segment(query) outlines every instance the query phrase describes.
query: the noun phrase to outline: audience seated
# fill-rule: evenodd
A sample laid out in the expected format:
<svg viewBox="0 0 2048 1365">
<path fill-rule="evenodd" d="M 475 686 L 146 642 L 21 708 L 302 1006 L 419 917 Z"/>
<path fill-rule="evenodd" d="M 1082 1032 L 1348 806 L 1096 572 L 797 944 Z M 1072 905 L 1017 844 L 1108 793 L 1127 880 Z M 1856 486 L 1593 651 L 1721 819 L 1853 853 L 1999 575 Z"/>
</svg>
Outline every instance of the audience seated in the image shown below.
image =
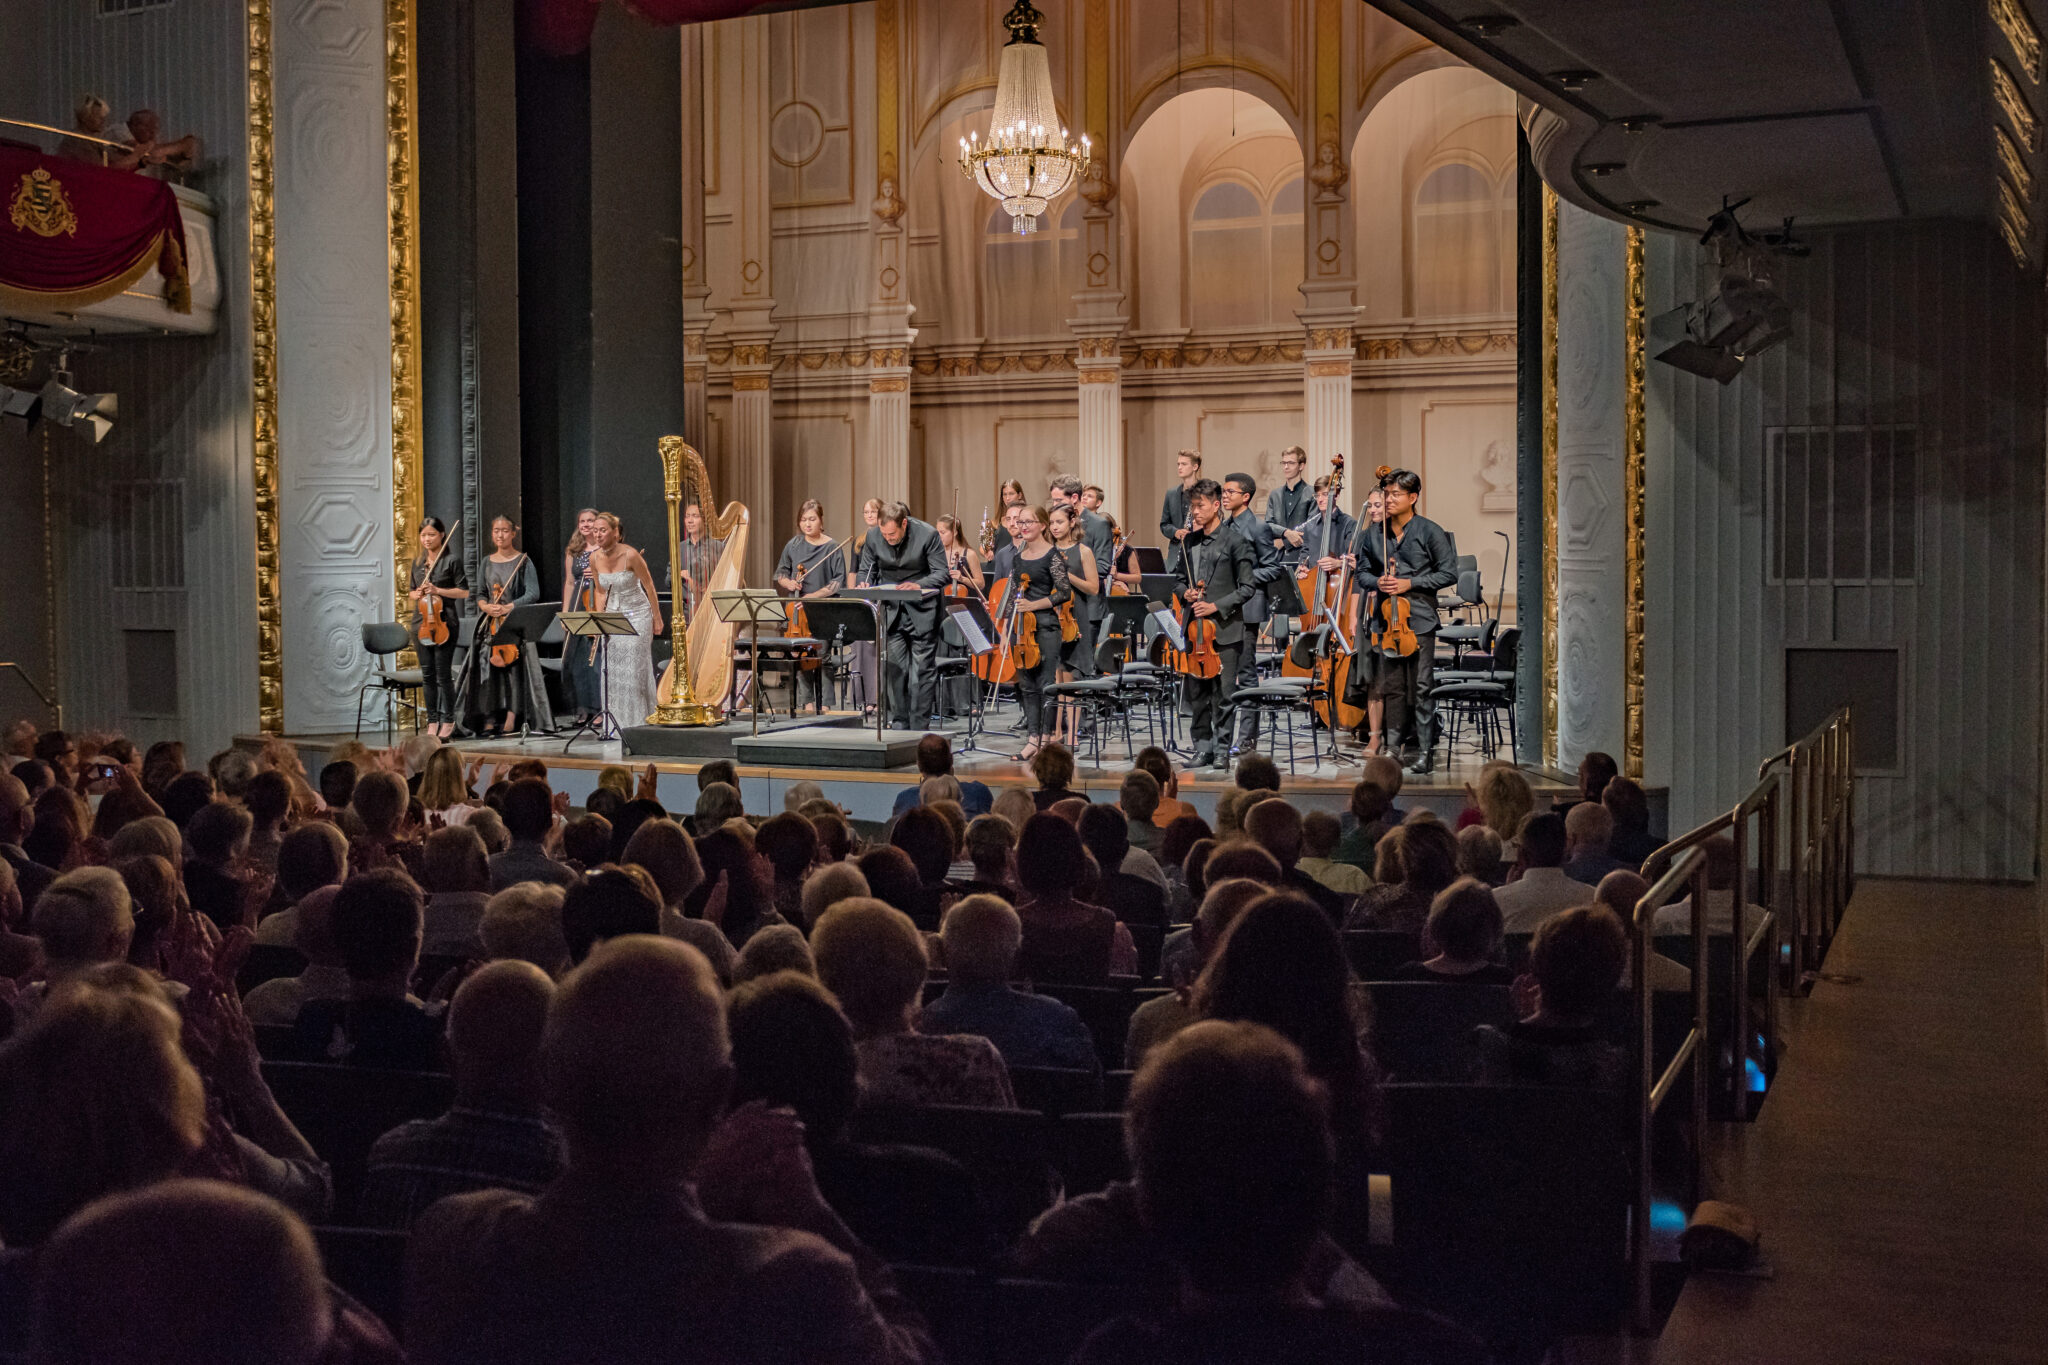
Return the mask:
<svg viewBox="0 0 2048 1365">
<path fill-rule="evenodd" d="M 1707 893 L 1703 918 L 1708 935 L 1724 935 L 1733 932 L 1734 899 L 1744 878 L 1742 869 L 1737 862 L 1734 842 L 1727 834 L 1716 834 L 1699 845 L 1706 857 Z M 1653 930 L 1658 935 L 1691 934 L 1692 903 L 1689 895 L 1659 907 L 1654 917 Z M 1746 902 L 1744 916 L 1745 933 L 1752 933 L 1762 921 L 1763 908 Z"/>
<path fill-rule="evenodd" d="M 836 903 L 816 922 L 811 941 L 821 983 L 838 998 L 854 1030 L 865 1104 L 955 1104 L 1000 1108 L 1015 1107 L 1007 1070 L 999 1050 L 985 1037 L 912 1032 L 928 969 L 924 939 L 907 915 L 875 899 L 855 899 Z"/>
<path fill-rule="evenodd" d="M 1099 870 L 1095 899 L 1124 923 L 1157 926 L 1166 925 L 1168 886 L 1163 872 L 1149 853 L 1129 846 L 1130 822 L 1119 808 L 1106 805 L 1090 805 L 1082 811 L 1077 832 Z"/>
<path fill-rule="evenodd" d="M 800 1124 L 751 1104 L 719 1123 L 732 1078 L 723 1006 L 708 964 L 690 947 L 667 940 L 633 938 L 608 946 L 565 980 L 551 1009 L 542 1051 L 546 1098 L 569 1138 L 569 1171 L 538 1199 L 506 1190 L 477 1192 L 441 1202 L 417 1223 L 408 1255 L 411 1289 L 407 1344 L 417 1362 L 606 1362 L 611 1365 L 663 1362 L 924 1361 L 936 1355 L 922 1322 L 897 1296 L 886 1272 L 825 1203 L 799 1154 Z"/>
<path fill-rule="evenodd" d="M 242 1002 L 252 1024 L 278 1026 L 296 1025 L 303 1007 L 313 1001 L 345 1002 L 351 997 L 351 985 L 343 954 L 333 928 L 334 905 L 341 888 L 337 885 L 319 887 L 301 900 L 293 912 L 294 937 L 292 944 L 306 960 L 306 966 L 297 976 L 277 977 L 254 986 Z"/>
<path fill-rule="evenodd" d="M 1044 812 L 1062 800 L 1087 798 L 1072 790 L 1070 785 L 1076 773 L 1076 765 L 1072 753 L 1064 745 L 1054 742 L 1045 744 L 1030 760 L 1030 769 L 1040 786 L 1029 794 L 1037 811 Z"/>
<path fill-rule="evenodd" d="M 822 786 L 814 780 L 802 779 L 789 784 L 784 795 L 784 810 L 789 813 L 804 814 L 803 807 L 808 803 L 815 801 L 826 801 Z"/>
<path fill-rule="evenodd" d="M 852 829 L 844 815 L 836 809 L 799 812 L 811 821 L 818 840 L 817 860 L 821 865 L 845 862 L 853 852 L 854 838 Z"/>
<path fill-rule="evenodd" d="M 1340 895 L 1297 866 L 1302 846 L 1302 816 L 1296 808 L 1284 800 L 1262 801 L 1245 814 L 1245 834 L 1273 857 L 1280 867 L 1280 886 L 1312 901 L 1325 911 L 1334 924 L 1341 925 L 1352 903 L 1351 898 Z"/>
<path fill-rule="evenodd" d="M 1020 787 L 1009 787 L 998 792 L 990 812 L 1006 820 L 1014 831 L 1021 831 L 1024 824 L 1038 809 L 1033 792 Z"/>
<path fill-rule="evenodd" d="M 1534 809 L 1534 794 L 1527 780 L 1513 764 L 1503 759 L 1484 764 L 1476 783 L 1467 787 L 1468 798 L 1477 809 L 1482 823 L 1502 838 L 1502 858 L 1511 863 L 1517 858 L 1517 842 L 1523 822 Z"/>
<path fill-rule="evenodd" d="M 1118 809 L 1129 824 L 1128 839 L 1132 848 L 1150 853 L 1156 847 L 1164 828 L 1153 821 L 1161 800 L 1161 784 L 1152 774 L 1139 767 L 1126 774 L 1119 788 Z"/>
<path fill-rule="evenodd" d="M 1601 803 L 1608 784 L 1619 775 L 1619 764 L 1611 755 L 1600 751 L 1593 751 L 1586 754 L 1579 763 L 1577 771 L 1577 791 L 1574 797 L 1560 799 L 1555 803 L 1559 813 L 1566 813 L 1579 803 Z"/>
<path fill-rule="evenodd" d="M 892 844 L 868 848 L 854 860 L 854 864 L 868 883 L 871 896 L 913 917 L 925 903 L 917 867 L 908 853 Z"/>
<path fill-rule="evenodd" d="M 562 923 L 563 888 L 546 883 L 522 881 L 495 894 L 488 901 L 478 931 L 488 959 L 524 961 L 539 968 L 551 978 L 559 978 L 571 965 Z"/>
<path fill-rule="evenodd" d="M 543 844 L 554 825 L 553 796 L 546 782 L 539 779 L 516 779 L 505 794 L 503 816 L 513 844 L 504 852 L 490 856 L 491 889 L 495 892 L 520 881 L 537 881 L 567 887 L 576 881 L 578 873 L 548 854 Z"/>
<path fill-rule="evenodd" d="M 1192 806 L 1178 798 L 1178 778 L 1170 757 L 1160 746 L 1148 746 L 1138 751 L 1132 767 L 1153 777 L 1159 789 L 1157 805 L 1151 816 L 1152 824 L 1163 830 L 1169 828 L 1176 819 L 1197 814 Z"/>
<path fill-rule="evenodd" d="M 1573 804 L 1564 816 L 1567 841 L 1566 859 L 1562 867 L 1566 875 L 1576 881 L 1596 887 L 1608 873 L 1621 870 L 1635 871 L 1635 866 L 1609 853 L 1615 824 L 1612 815 L 1598 800 L 1587 799 Z"/>
<path fill-rule="evenodd" d="M 1503 842 L 1498 834 L 1484 824 L 1473 824 L 1457 832 L 1457 868 L 1462 875 L 1474 877 L 1492 887 L 1498 887 L 1506 880 L 1502 856 Z"/>
<path fill-rule="evenodd" d="M 1246 907 L 1227 930 L 1193 989 L 1193 1008 L 1204 1019 L 1244 1020 L 1273 1028 L 1300 1050 L 1309 1071 L 1327 1087 L 1338 1162 L 1331 1234 L 1356 1256 L 1365 1254 L 1370 1202 L 1367 1183 L 1380 1132 L 1377 1068 L 1360 1044 L 1351 973 L 1339 934 L 1320 908 L 1293 894 L 1275 892 Z"/>
<path fill-rule="evenodd" d="M 55 871 L 34 862 L 24 849 L 23 842 L 33 826 L 34 814 L 31 794 L 19 779 L 10 774 L 0 776 L 0 857 L 13 869 L 25 907 L 31 909 L 43 890 L 57 875 Z"/>
<path fill-rule="evenodd" d="M 1649 882 L 1633 870 L 1619 870 L 1608 874 L 1596 888 L 1595 897 L 1597 903 L 1608 908 L 1627 932 L 1634 920 L 1635 906 L 1649 890 Z M 1651 990 L 1689 993 L 1692 988 L 1691 972 L 1686 966 L 1656 951 L 1653 947 L 1648 956 L 1647 974 Z M 1632 955 L 1625 954 L 1620 988 L 1626 990 L 1632 986 Z"/>
<path fill-rule="evenodd" d="M 283 906 L 261 919 L 255 929 L 255 943 L 290 946 L 295 940 L 298 904 L 320 887 L 339 885 L 348 876 L 348 844 L 338 827 L 329 821 L 312 820 L 286 833 L 279 847 L 272 903 Z"/>
<path fill-rule="evenodd" d="M 737 1107 L 754 1101 L 791 1108 L 803 1125 L 804 1143 L 824 1199 L 862 1242 L 887 1258 L 925 1265 L 983 1264 L 995 1250 L 994 1235 L 971 1174 L 950 1156 L 925 1147 L 856 1143 L 843 1134 L 860 1098 L 858 1056 L 851 1026 L 828 991 L 810 976 L 781 971 L 735 987 L 726 1005 L 734 1071 L 731 1103 Z"/>
<path fill-rule="evenodd" d="M 423 913 L 419 888 L 398 869 L 386 867 L 352 876 L 341 886 L 333 905 L 332 932 L 351 985 L 348 1000 L 307 1000 L 294 1023 L 300 1054 L 310 1059 L 389 1069 L 441 1070 L 442 1023 L 409 993 L 421 949 Z"/>
<path fill-rule="evenodd" d="M 66 873 L 53 880 L 36 902 L 30 918 L 32 932 L 41 942 L 45 958 L 45 979 L 22 988 L 13 1004 L 17 1027 L 34 1015 L 52 990 L 102 964 L 125 962 L 134 930 L 131 898 L 119 874 L 107 867 L 87 867 Z"/>
<path fill-rule="evenodd" d="M 721 827 L 699 835 L 695 845 L 705 881 L 684 901 L 687 916 L 715 921 L 736 953 L 759 928 L 785 922 L 773 907 L 770 869 L 748 841 L 734 828 Z"/>
<path fill-rule="evenodd" d="M 939 815 L 945 820 L 951 840 L 951 859 L 946 880 L 952 892 L 957 893 L 960 885 L 973 879 L 973 866 L 965 852 L 965 840 L 968 818 L 958 799 L 931 799 L 926 801 L 925 808 Z M 952 780 L 948 779 L 928 779 L 932 782 Z"/>
<path fill-rule="evenodd" d="M 587 813 L 563 824 L 561 835 L 562 861 L 574 871 L 583 872 L 610 860 L 614 830 L 611 820 L 603 814 Z"/>
<path fill-rule="evenodd" d="M 767 862 L 772 873 L 772 906 L 785 924 L 796 925 L 803 923 L 801 906 L 803 883 L 816 859 L 818 844 L 817 833 L 812 821 L 786 811 L 763 822 L 756 834 L 755 849 Z"/>
<path fill-rule="evenodd" d="M 993 1042 L 1008 1066 L 1098 1070 L 1100 1064 L 1092 1035 L 1080 1017 L 1068 1004 L 1009 985 L 1022 942 L 1022 922 L 1008 903 L 990 894 L 963 898 L 947 911 L 940 934 L 948 977 L 945 992 L 924 1007 L 916 1026 L 923 1033 L 979 1035 Z"/>
<path fill-rule="evenodd" d="M 1484 1024 L 1473 1032 L 1480 1052 L 1480 1079 L 1490 1084 L 1541 1084 L 1619 1088 L 1628 1079 L 1628 1051 L 1603 1037 L 1598 1026 L 1599 1012 L 1619 987 L 1628 941 L 1620 923 L 1605 906 L 1583 905 L 1553 914 L 1535 932 L 1530 949 L 1531 988 L 1518 1011 L 1519 1021 L 1503 1029 Z"/>
<path fill-rule="evenodd" d="M 818 919 L 833 905 L 843 900 L 868 897 L 872 894 L 867 880 L 858 866 L 850 862 L 837 862 L 824 865 L 811 874 L 804 886 L 801 911 L 805 930 L 814 928 Z"/>
<path fill-rule="evenodd" d="M 1167 877 L 1169 888 L 1169 918 L 1175 922 L 1184 922 L 1191 917 L 1197 902 L 1189 896 L 1185 870 L 1189 852 L 1197 842 L 1211 838 L 1212 832 L 1207 822 L 1197 815 L 1191 813 L 1176 819 L 1164 828 L 1153 855 Z"/>
<path fill-rule="evenodd" d="M 964 842 L 964 851 L 973 868 L 973 876 L 957 884 L 963 894 L 992 894 L 1013 902 L 1017 897 L 1014 870 L 1016 831 L 1003 816 L 991 814 L 977 817 L 967 826 Z"/>
<path fill-rule="evenodd" d="M 183 868 L 183 835 L 168 817 L 156 816 L 136 820 L 123 827 L 107 845 L 107 856 L 112 859 L 149 854 L 163 857 L 175 867 Z"/>
<path fill-rule="evenodd" d="M 0 977 L 20 984 L 42 974 L 44 963 L 42 944 L 32 935 L 19 932 L 27 923 L 15 871 L 11 864 L 0 860 Z M 0 1031 L 11 1024 L 11 1015 L 0 1015 Z M 168 874 L 169 868 L 167 862 L 163 866 Z"/>
<path fill-rule="evenodd" d="M 565 891 L 562 910 L 563 933 L 572 964 L 580 965 L 597 946 L 613 938 L 636 934 L 660 934 L 662 908 L 659 893 L 652 876 L 639 866 L 606 864 L 594 870 Z"/>
<path fill-rule="evenodd" d="M 1457 846 L 1454 835 L 1438 821 L 1403 823 L 1388 831 L 1378 842 L 1374 886 L 1364 893 L 1346 918 L 1344 928 L 1392 930 L 1420 934 L 1435 896 L 1457 878 Z"/>
<path fill-rule="evenodd" d="M 694 842 L 678 822 L 663 817 L 642 822 L 624 846 L 625 864 L 644 868 L 653 881 L 661 902 L 660 933 L 689 943 L 705 954 L 722 983 L 730 980 L 737 953 L 720 926 L 701 918 L 702 898 L 693 909 L 692 898 L 706 886 L 707 877 Z"/>
<path fill-rule="evenodd" d="M 1076 829 L 1054 814 L 1041 813 L 1028 820 L 1020 833 L 1015 859 L 1022 897 L 1015 907 L 1023 923 L 1023 944 L 1018 970 L 1032 981 L 1101 986 L 1120 966 L 1124 975 L 1136 970 L 1136 952 L 1128 933 L 1109 909 L 1080 902 L 1074 894 L 1088 872 L 1088 856 Z"/>
<path fill-rule="evenodd" d="M 489 898 L 490 871 L 481 838 L 465 825 L 452 825 L 432 832 L 425 841 L 422 854 L 423 888 L 428 894 L 424 912 L 423 953 L 430 955 L 476 957 L 484 952 L 478 929 Z"/>
<path fill-rule="evenodd" d="M 349 861 L 352 871 L 359 873 L 386 867 L 397 867 L 418 881 L 420 843 L 404 831 L 411 799 L 404 780 L 392 772 L 380 770 L 363 774 L 357 783 L 351 805 L 363 827 L 363 833 L 351 842 Z"/>
<path fill-rule="evenodd" d="M 1394 980 L 1480 985 L 1512 985 L 1516 973 L 1497 960 L 1502 938 L 1502 916 L 1492 889 L 1476 878 L 1466 875 L 1434 898 L 1423 937 L 1425 953 L 1435 954 L 1395 969 Z"/>
<path fill-rule="evenodd" d="M 1186 948 L 1176 955 L 1171 992 L 1142 1002 L 1132 1013 L 1125 1038 L 1125 1066 L 1132 1069 L 1139 1067 L 1150 1050 L 1199 1018 L 1192 1004 L 1192 985 L 1212 957 L 1226 930 L 1247 906 L 1270 892 L 1268 884 L 1242 877 L 1227 879 L 1209 887 L 1193 923 L 1176 937 L 1186 936 Z"/>
<path fill-rule="evenodd" d="M 1281 782 L 1278 766 L 1268 755 L 1254 750 L 1246 753 L 1240 758 L 1233 776 L 1234 783 L 1239 789 L 1249 791 L 1258 790 L 1280 792 Z"/>
<path fill-rule="evenodd" d="M 1372 885 L 1372 880 L 1364 870 L 1349 863 L 1336 861 L 1333 855 L 1343 832 L 1338 818 L 1326 811 L 1308 811 L 1301 815 L 1301 855 L 1295 864 L 1298 869 L 1349 902 Z"/>
<path fill-rule="evenodd" d="M 541 1106 L 538 1056 L 555 984 L 543 970 L 522 961 L 498 961 L 487 964 L 462 982 L 447 1012 L 447 1043 L 456 1089 L 454 1106 L 440 1118 L 408 1122 L 379 1138 L 370 1151 L 358 1210 L 364 1226 L 408 1229 L 437 1199 L 474 1190 L 497 1188 L 538 1195 L 559 1175 L 567 1160 L 563 1139 Z"/>
<path fill-rule="evenodd" d="M 698 838 L 717 829 L 729 820 L 744 818 L 746 812 L 738 787 L 720 782 L 711 784 L 700 791 L 694 810 L 692 828 Z"/>
<path fill-rule="evenodd" d="M 953 835 L 943 816 L 926 807 L 913 807 L 898 818 L 890 832 L 889 843 L 908 855 L 917 875 L 919 887 L 914 904 L 900 907 L 922 928 L 935 930 L 951 894 L 946 882 L 953 856 Z"/>
<path fill-rule="evenodd" d="M 778 924 L 765 927 L 755 933 L 740 951 L 733 972 L 733 982 L 735 986 L 782 971 L 791 971 L 815 978 L 816 964 L 804 932 L 794 924 Z"/>
<path fill-rule="evenodd" d="M 1592 902 L 1591 887 L 1568 876 L 1563 867 L 1567 844 L 1564 817 L 1551 813 L 1535 813 L 1524 818 L 1518 841 L 1519 852 L 1510 880 L 1495 892 L 1507 933 L 1533 933 L 1551 914 Z"/>
<path fill-rule="evenodd" d="M 1363 769 L 1364 775 L 1352 790 L 1345 818 L 1345 829 L 1332 855 L 1333 859 L 1370 871 L 1375 871 L 1377 843 L 1385 833 L 1400 823 L 1401 815 L 1392 806 L 1400 791 L 1404 773 L 1399 763 L 1382 754 L 1367 758 Z"/>
<path fill-rule="evenodd" d="M 183 831 L 194 814 L 216 798 L 214 779 L 205 772 L 189 771 L 174 778 L 158 800 L 168 818 Z"/>
<path fill-rule="evenodd" d="M 1649 811 L 1646 794 L 1640 784 L 1626 777 L 1616 777 L 1608 780 L 1599 799 L 1614 818 L 1614 831 L 1610 839 L 1609 853 L 1629 865 L 1638 869 L 1663 843 L 1649 831 Z"/>
<path fill-rule="evenodd" d="M 320 1361 L 375 1358 L 344 1349 L 312 1234 L 275 1200 L 218 1181 L 178 1178 L 111 1195 L 80 1210 L 60 1227 L 38 1257 L 32 1358 L 47 1365 L 94 1365 L 117 1361 L 208 1362 L 212 1365 L 310 1365 Z M 395 1344 L 377 1329 L 378 1344 L 397 1356 Z"/>
<path fill-rule="evenodd" d="M 1395 1360 L 1477 1365 L 1487 1357 L 1480 1345 L 1438 1321 L 1399 1309 L 1327 1235 L 1332 1178 L 1338 1169 L 1325 1095 L 1286 1040 L 1255 1024 L 1204 1023 L 1187 1030 L 1163 1048 L 1135 1081 L 1126 1116 L 1126 1139 L 1133 1166 L 1132 1182 L 1052 1211 L 1031 1234 L 1027 1264 L 1042 1256 L 1048 1272 L 1073 1268 L 1121 1278 L 1133 1271 L 1178 1289 L 1170 1312 L 1117 1318 L 1093 1332 L 1074 1359 L 1082 1365 L 1251 1361 L 1345 1362 Z"/>
<path fill-rule="evenodd" d="M 916 763 L 920 778 L 919 784 L 904 789 L 897 794 L 890 813 L 893 818 L 927 801 L 921 794 L 922 782 L 933 777 L 955 776 L 950 740 L 944 735 L 929 733 L 920 738 L 916 752 Z M 956 797 L 969 817 L 987 814 L 992 808 L 994 797 L 987 785 L 981 782 L 961 780 Z"/>
</svg>

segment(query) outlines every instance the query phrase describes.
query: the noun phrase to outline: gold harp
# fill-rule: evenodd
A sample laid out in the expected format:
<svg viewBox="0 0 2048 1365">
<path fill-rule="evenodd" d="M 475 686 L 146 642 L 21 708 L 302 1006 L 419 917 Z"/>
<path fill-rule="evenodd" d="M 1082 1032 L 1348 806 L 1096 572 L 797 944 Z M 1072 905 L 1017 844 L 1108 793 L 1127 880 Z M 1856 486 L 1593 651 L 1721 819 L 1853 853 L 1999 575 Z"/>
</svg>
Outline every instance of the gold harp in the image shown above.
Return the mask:
<svg viewBox="0 0 2048 1365">
<path fill-rule="evenodd" d="M 732 501 L 713 519 L 707 512 L 714 504 L 712 481 L 700 455 L 679 436 L 664 436 L 658 443 L 664 478 L 664 495 L 669 507 L 672 607 L 682 603 L 681 530 L 683 507 L 693 504 L 706 511 L 706 534 L 725 543 L 715 567 L 697 585 L 699 606 L 707 602 L 712 592 L 740 587 L 750 518 L 745 505 Z M 679 643 L 658 685 L 656 714 L 650 724 L 711 724 L 730 684 L 735 624 L 719 620 L 714 612 L 701 609 L 689 615 Z M 684 719 L 683 713 L 693 706 L 704 719 Z M 678 679 L 677 660 L 685 660 L 687 677 Z M 677 640 L 677 624 L 671 623 L 671 640 Z"/>
</svg>

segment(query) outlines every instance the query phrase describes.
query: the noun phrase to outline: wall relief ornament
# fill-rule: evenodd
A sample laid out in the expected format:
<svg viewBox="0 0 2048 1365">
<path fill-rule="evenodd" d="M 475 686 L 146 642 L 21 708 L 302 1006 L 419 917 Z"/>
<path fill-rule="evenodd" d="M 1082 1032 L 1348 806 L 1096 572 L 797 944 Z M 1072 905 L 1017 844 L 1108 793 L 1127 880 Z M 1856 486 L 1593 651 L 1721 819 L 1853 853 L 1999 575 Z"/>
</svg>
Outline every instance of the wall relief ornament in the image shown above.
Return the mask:
<svg viewBox="0 0 2048 1365">
<path fill-rule="evenodd" d="M 872 201 L 871 208 L 876 217 L 892 228 L 898 226 L 907 206 L 899 192 L 897 182 L 893 176 L 885 176 L 881 179 L 876 198 Z"/>
</svg>

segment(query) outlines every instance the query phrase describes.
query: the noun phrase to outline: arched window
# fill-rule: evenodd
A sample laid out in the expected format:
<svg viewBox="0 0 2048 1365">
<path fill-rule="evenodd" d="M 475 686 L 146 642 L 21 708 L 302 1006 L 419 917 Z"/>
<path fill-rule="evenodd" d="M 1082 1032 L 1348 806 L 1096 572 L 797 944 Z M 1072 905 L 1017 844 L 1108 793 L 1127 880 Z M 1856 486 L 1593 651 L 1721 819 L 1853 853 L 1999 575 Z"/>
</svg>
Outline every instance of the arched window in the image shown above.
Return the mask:
<svg viewBox="0 0 2048 1365">
<path fill-rule="evenodd" d="M 1280 187 L 1270 202 L 1264 202 L 1254 190 L 1237 180 L 1219 180 L 1203 190 L 1194 203 L 1190 221 L 1190 253 L 1191 323 L 1197 329 L 1259 328 L 1285 322 L 1298 297 L 1302 219 L 1302 182 L 1297 178 Z"/>
<path fill-rule="evenodd" d="M 1064 337 L 1079 261 L 1080 212 L 1078 198 L 1054 219 L 1052 212 L 1042 216 L 1036 233 L 1016 235 L 1010 213 L 998 206 L 987 221 L 983 245 L 985 314 L 988 337 L 1014 340 Z"/>
<path fill-rule="evenodd" d="M 1512 183 L 1505 199 L 1491 177 L 1472 165 L 1453 161 L 1431 171 L 1417 188 L 1412 219 L 1414 310 L 1417 317 L 1441 317 L 1506 312 L 1509 308 L 1504 261 L 1510 257 L 1513 225 Z"/>
</svg>

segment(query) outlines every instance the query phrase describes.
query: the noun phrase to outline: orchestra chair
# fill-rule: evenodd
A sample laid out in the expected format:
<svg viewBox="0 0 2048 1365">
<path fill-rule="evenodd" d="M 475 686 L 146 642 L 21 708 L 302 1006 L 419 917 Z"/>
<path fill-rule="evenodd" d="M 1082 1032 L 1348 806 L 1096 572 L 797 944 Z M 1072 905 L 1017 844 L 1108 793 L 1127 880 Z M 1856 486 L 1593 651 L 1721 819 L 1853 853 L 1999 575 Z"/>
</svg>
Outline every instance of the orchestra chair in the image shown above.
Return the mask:
<svg viewBox="0 0 2048 1365">
<path fill-rule="evenodd" d="M 383 694 L 387 745 L 394 741 L 394 712 L 402 709 L 410 713 L 413 731 L 418 732 L 424 684 L 424 673 L 420 668 L 401 669 L 391 666 L 394 658 L 411 644 L 412 631 L 404 622 L 364 622 L 361 627 L 361 646 L 371 658 L 373 671 L 359 689 L 355 738 L 361 739 L 364 697 L 375 689 Z"/>
</svg>

